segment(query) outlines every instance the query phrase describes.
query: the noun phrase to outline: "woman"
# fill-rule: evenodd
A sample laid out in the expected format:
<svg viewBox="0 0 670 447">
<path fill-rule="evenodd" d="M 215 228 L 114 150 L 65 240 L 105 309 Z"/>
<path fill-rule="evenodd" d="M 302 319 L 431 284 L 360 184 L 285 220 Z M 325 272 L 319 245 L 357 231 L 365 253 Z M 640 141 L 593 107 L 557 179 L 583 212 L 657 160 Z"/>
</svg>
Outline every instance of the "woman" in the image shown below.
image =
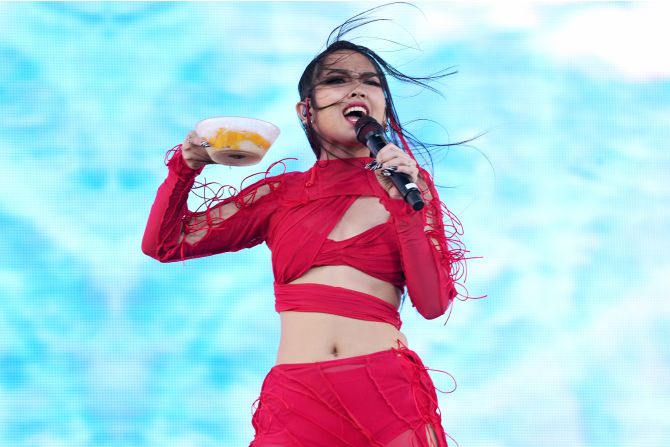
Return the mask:
<svg viewBox="0 0 670 447">
<path fill-rule="evenodd" d="M 252 422 L 257 433 L 251 446 L 447 446 L 433 384 L 418 356 L 408 348 L 397 309 L 405 286 L 414 306 L 428 320 L 444 314 L 456 294 L 452 272 L 461 252 L 447 247 L 439 200 L 428 173 L 418 167 L 413 157 L 392 142 L 382 149 L 373 161 L 367 148 L 357 141 L 354 126 L 360 116 L 369 115 L 392 129 L 392 137 L 404 142 L 382 66 L 389 72 L 389 66 L 371 50 L 342 40 L 333 43 L 308 65 L 299 83 L 300 100 L 295 107 L 318 161 L 307 172 L 293 172 L 265 178 L 202 213 L 191 213 L 186 206 L 187 197 L 197 175 L 211 162 L 204 148 L 207 144 L 192 131 L 168 162 L 169 175 L 160 187 L 149 217 L 142 250 L 163 263 L 247 248 L 265 241 L 272 251 L 276 304 L 281 320 L 281 337 L 276 364 L 265 378 Z M 417 213 L 404 202 L 386 175 L 393 170 L 408 175 L 420 188 L 427 206 Z"/>
</svg>

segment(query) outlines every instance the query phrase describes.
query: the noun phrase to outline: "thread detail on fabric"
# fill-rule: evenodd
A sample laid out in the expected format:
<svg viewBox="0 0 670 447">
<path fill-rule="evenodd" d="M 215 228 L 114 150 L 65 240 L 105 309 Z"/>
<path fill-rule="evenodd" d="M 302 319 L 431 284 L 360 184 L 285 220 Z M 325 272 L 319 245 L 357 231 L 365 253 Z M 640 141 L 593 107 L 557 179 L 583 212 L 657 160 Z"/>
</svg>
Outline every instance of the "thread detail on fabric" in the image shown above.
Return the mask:
<svg viewBox="0 0 670 447">
<path fill-rule="evenodd" d="M 290 445 L 299 446 L 327 445 L 335 447 L 344 446 L 417 447 L 447 447 L 446 435 L 441 424 L 441 417 L 434 393 L 430 392 L 432 382 L 418 356 L 398 341 L 399 347 L 364 355 L 320 362 L 275 365 L 265 379 L 252 420 L 257 433 L 250 447 Z M 429 429 L 432 429 L 437 441 L 437 446 L 429 440 Z M 361 400 L 362 392 L 367 398 Z"/>
</svg>

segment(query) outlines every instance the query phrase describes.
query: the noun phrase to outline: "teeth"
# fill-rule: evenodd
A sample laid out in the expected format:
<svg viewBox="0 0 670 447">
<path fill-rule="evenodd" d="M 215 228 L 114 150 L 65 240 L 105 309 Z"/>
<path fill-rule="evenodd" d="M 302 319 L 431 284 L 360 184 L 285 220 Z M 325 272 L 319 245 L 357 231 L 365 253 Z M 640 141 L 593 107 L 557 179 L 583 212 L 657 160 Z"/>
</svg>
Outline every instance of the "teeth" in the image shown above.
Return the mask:
<svg viewBox="0 0 670 447">
<path fill-rule="evenodd" d="M 358 106 L 353 106 L 344 110 L 344 115 L 348 115 L 349 113 L 356 112 L 360 112 L 364 115 L 367 115 L 368 112 L 367 111 L 364 107 Z"/>
</svg>

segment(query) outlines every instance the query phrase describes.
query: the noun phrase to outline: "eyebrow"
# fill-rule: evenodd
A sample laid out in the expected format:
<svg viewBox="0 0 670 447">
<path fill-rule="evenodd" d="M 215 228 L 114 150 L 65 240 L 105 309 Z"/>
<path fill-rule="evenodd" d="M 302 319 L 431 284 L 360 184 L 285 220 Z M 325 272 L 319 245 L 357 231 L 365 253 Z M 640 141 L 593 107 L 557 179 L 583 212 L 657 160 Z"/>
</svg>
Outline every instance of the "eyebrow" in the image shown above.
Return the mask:
<svg viewBox="0 0 670 447">
<path fill-rule="evenodd" d="M 337 73 L 350 75 L 352 72 L 349 70 L 334 68 L 326 68 L 325 71 L 324 75 L 330 74 L 333 73 Z M 364 72 L 359 74 L 359 76 L 364 77 L 380 77 L 378 73 L 374 72 Z"/>
</svg>

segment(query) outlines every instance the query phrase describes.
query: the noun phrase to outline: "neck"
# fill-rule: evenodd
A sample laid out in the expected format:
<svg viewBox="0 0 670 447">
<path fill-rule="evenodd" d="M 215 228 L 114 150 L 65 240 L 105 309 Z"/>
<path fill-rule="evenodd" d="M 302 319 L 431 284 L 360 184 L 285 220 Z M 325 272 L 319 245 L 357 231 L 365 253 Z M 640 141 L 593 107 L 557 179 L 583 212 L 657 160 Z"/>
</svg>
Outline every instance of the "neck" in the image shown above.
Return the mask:
<svg viewBox="0 0 670 447">
<path fill-rule="evenodd" d="M 362 145 L 359 145 L 355 147 L 342 147 L 334 146 L 326 147 L 322 148 L 319 160 L 328 160 L 336 158 L 340 159 L 347 158 L 358 158 L 369 157 L 371 156 L 370 151 L 367 147 Z"/>
</svg>

